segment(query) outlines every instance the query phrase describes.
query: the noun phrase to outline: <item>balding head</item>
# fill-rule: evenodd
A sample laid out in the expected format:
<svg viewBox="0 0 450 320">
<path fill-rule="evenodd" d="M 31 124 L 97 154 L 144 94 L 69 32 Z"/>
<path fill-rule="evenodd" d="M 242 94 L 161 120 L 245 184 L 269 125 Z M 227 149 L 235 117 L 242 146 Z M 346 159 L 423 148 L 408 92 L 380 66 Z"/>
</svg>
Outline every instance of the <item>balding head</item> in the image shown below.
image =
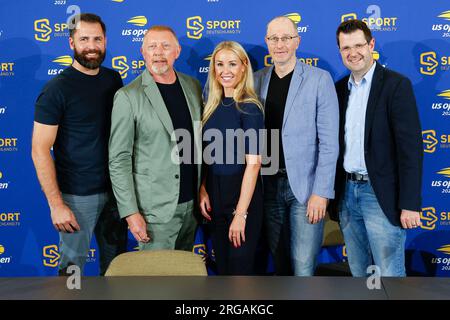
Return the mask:
<svg viewBox="0 0 450 320">
<path fill-rule="evenodd" d="M 271 36 L 270 32 L 275 28 L 278 29 L 282 28 L 286 30 L 288 32 L 293 34 L 297 34 L 297 27 L 294 21 L 285 16 L 280 16 L 273 18 L 267 25 L 266 32 L 266 36 Z"/>
</svg>

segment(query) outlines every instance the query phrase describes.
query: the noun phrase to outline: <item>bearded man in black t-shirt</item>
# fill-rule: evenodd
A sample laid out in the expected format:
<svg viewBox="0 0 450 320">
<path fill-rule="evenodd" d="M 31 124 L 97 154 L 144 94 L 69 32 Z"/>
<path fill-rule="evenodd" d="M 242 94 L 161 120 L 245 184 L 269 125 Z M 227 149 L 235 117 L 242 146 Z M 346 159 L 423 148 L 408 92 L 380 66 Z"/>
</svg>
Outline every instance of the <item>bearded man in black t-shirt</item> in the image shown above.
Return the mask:
<svg viewBox="0 0 450 320">
<path fill-rule="evenodd" d="M 118 254 L 126 250 L 127 229 L 126 224 L 120 221 L 111 188 L 108 169 L 108 144 L 114 93 L 124 85 L 118 72 L 101 66 L 106 53 L 106 28 L 99 16 L 86 13 L 74 17 L 71 24 L 69 43 L 74 53 L 74 60 L 73 64 L 47 83 L 37 99 L 32 144 L 32 156 L 39 180 L 49 204 L 52 222 L 60 236 L 60 252 L 59 275 L 65 275 L 68 266 L 76 265 L 83 269 L 89 250 L 94 229 L 100 252 L 100 274 L 104 274 L 111 260 Z M 54 159 L 50 156 L 52 146 Z"/>
</svg>

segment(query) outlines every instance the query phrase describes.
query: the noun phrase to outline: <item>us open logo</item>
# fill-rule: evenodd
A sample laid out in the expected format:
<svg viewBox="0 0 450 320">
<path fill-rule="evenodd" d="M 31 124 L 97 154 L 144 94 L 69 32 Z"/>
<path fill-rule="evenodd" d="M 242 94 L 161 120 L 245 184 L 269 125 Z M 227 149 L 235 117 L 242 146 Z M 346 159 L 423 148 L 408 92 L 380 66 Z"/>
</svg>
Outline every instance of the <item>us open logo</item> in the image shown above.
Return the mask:
<svg viewBox="0 0 450 320">
<path fill-rule="evenodd" d="M 440 247 L 436 249 L 437 253 L 445 256 L 438 257 L 434 257 L 431 259 L 431 263 L 436 265 L 440 267 L 442 271 L 450 271 L 450 244 L 445 244 Z"/>
<path fill-rule="evenodd" d="M 7 256 L 5 255 L 6 251 L 5 247 L 1 244 L 0 245 L 0 265 L 10 264 L 12 260 L 12 256 Z"/>
<path fill-rule="evenodd" d="M 204 62 L 204 66 L 200 66 L 199 69 L 199 73 L 208 73 L 209 71 L 209 65 L 212 58 L 212 54 L 211 54 L 207 56 L 202 60 L 206 62 Z"/>
<path fill-rule="evenodd" d="M 9 189 L 8 188 L 10 183 L 9 182 L 5 182 L 2 178 L 3 178 L 3 174 L 0 170 L 0 191 L 3 190 Z"/>
<path fill-rule="evenodd" d="M 123 28 L 121 35 L 125 37 L 130 38 L 132 42 L 143 42 L 144 37 L 147 31 L 147 28 L 125 28 L 124 30 Z M 140 27 L 144 27 L 147 25 L 148 21 L 146 17 L 142 15 L 138 16 L 135 16 L 128 19 L 126 23 L 129 25 Z"/>
<path fill-rule="evenodd" d="M 62 67 L 57 68 L 49 68 L 47 72 L 47 73 L 49 76 L 53 76 L 57 75 L 63 71 L 64 71 L 64 68 L 60 68 L 63 67 L 67 67 L 72 65 L 73 61 L 72 57 L 68 55 L 62 55 L 64 56 L 59 56 L 52 60 L 53 61 L 51 62 Z"/>
<path fill-rule="evenodd" d="M 441 177 L 441 179 L 437 179 L 432 181 L 431 183 L 431 187 L 434 188 L 438 188 L 440 189 L 442 194 L 450 194 L 450 167 L 447 167 L 442 169 L 435 173 Z"/>
<path fill-rule="evenodd" d="M 433 24 L 431 27 L 432 31 L 441 34 L 443 38 L 449 38 L 450 36 L 450 10 L 449 10 L 441 12 L 438 16 L 436 17 L 440 19 L 439 22 L 441 23 Z"/>
<path fill-rule="evenodd" d="M 302 17 L 299 13 L 295 12 L 294 13 L 290 13 L 283 15 L 288 18 L 295 23 L 297 30 L 297 31 L 299 34 L 308 32 L 309 26 L 310 25 L 299 25 L 302 21 Z"/>
<path fill-rule="evenodd" d="M 450 116 L 450 89 L 446 90 L 444 90 L 440 92 L 437 96 L 439 98 L 443 100 L 437 101 L 432 103 L 431 109 L 440 112 L 442 116 Z"/>
</svg>

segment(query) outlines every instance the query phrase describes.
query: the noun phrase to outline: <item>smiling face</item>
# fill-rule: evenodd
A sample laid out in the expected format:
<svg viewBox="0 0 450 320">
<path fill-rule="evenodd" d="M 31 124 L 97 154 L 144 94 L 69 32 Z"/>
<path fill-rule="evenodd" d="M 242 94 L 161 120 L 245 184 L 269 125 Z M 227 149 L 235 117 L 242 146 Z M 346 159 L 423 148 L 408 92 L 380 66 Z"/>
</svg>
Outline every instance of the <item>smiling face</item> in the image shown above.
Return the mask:
<svg viewBox="0 0 450 320">
<path fill-rule="evenodd" d="M 181 49 L 177 41 L 172 33 L 168 31 L 160 31 L 152 30 L 146 33 L 141 51 L 146 63 L 146 67 L 153 76 L 163 76 L 169 73 L 173 72 L 173 66 L 177 58 L 179 57 Z"/>
<path fill-rule="evenodd" d="M 265 41 L 269 52 L 275 65 L 281 65 L 285 64 L 294 63 L 295 65 L 296 57 L 296 51 L 300 43 L 300 39 L 296 30 L 292 22 L 288 18 L 282 17 L 273 20 L 268 25 L 266 37 Z M 275 37 L 280 38 L 276 43 L 272 41 L 268 40 L 268 38 L 272 38 Z M 284 37 L 295 37 L 284 42 L 280 39 Z"/>
<path fill-rule="evenodd" d="M 72 37 L 69 38 L 69 43 L 72 50 L 74 50 L 74 67 L 81 71 L 88 70 L 97 70 L 105 58 L 106 46 L 106 39 L 101 26 L 99 23 L 92 23 L 81 21 L 77 24 L 77 28 Z"/>
<path fill-rule="evenodd" d="M 240 82 L 246 69 L 246 67 L 240 59 L 232 50 L 223 49 L 218 51 L 214 58 L 214 68 L 217 81 L 223 86 L 225 97 L 229 97 L 233 96 L 234 90 Z"/>
<path fill-rule="evenodd" d="M 344 34 L 346 33 L 339 33 L 339 47 L 343 63 L 352 73 L 356 79 L 361 79 L 365 75 L 372 65 L 374 60 L 372 55 L 375 43 L 375 39 L 373 37 L 368 44 L 367 41 L 362 30 L 356 30 L 355 32 Z"/>
</svg>

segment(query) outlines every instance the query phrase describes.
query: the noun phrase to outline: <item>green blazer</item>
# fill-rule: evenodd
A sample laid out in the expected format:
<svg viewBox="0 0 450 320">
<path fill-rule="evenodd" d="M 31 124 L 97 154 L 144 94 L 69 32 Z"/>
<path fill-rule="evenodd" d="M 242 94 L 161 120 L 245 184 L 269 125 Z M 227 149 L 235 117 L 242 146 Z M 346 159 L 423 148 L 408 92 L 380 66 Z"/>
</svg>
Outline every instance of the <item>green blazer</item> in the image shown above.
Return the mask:
<svg viewBox="0 0 450 320">
<path fill-rule="evenodd" d="M 137 212 L 144 215 L 148 223 L 166 223 L 171 219 L 176 209 L 180 187 L 180 166 L 174 160 L 178 159 L 178 150 L 175 138 L 170 138 L 174 130 L 171 119 L 157 85 L 149 72 L 145 70 L 142 74 L 115 94 L 111 123 L 111 131 L 109 143 L 109 167 L 111 180 L 120 215 L 123 218 Z M 195 148 L 198 156 L 198 186 L 200 185 L 201 157 L 201 118 L 202 94 L 199 82 L 193 78 L 181 73 L 177 72 L 178 77 L 188 105 L 193 123 Z"/>
</svg>

